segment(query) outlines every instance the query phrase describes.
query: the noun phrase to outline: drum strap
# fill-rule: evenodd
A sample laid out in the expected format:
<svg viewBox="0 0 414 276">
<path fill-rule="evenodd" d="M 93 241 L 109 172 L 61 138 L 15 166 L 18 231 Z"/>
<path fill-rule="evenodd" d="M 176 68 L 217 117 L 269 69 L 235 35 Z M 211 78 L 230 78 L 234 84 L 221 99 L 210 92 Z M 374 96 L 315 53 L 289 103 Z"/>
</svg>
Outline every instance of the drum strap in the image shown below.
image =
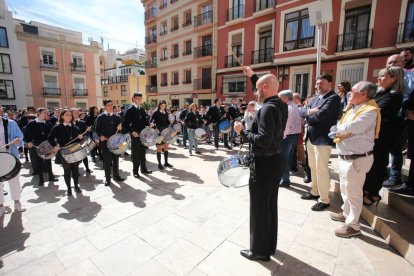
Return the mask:
<svg viewBox="0 0 414 276">
<path fill-rule="evenodd" d="M 5 144 L 8 144 L 9 142 L 8 127 L 8 119 L 2 118 L 3 122 L 4 132 L 5 140 Z M 9 146 L 6 146 L 6 149 L 9 149 Z"/>
</svg>

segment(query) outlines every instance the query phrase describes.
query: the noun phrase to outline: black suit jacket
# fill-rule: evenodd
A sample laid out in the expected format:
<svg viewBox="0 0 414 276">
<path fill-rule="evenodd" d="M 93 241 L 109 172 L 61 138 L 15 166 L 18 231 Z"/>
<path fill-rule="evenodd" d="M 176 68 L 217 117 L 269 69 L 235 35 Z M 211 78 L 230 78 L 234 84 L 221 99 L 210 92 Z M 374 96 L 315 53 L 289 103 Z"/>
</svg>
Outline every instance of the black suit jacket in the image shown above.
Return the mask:
<svg viewBox="0 0 414 276">
<path fill-rule="evenodd" d="M 331 127 L 337 123 L 337 119 L 341 111 L 341 99 L 334 91 L 330 91 L 321 98 L 314 99 L 309 107 L 306 107 L 301 110 L 301 116 L 305 118 L 307 122 L 308 128 L 307 130 L 310 141 L 313 145 L 333 145 L 333 140 L 330 138 L 328 136 Z M 316 113 L 312 115 L 308 115 L 308 110 L 318 107 L 320 110 Z"/>
</svg>

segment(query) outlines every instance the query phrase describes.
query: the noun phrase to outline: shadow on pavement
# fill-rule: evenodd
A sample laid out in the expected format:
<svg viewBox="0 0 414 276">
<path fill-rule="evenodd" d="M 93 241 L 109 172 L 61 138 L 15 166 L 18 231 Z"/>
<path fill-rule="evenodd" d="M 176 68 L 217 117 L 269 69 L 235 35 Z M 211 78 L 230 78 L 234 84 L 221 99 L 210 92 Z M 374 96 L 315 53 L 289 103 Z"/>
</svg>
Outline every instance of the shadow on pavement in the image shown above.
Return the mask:
<svg viewBox="0 0 414 276">
<path fill-rule="evenodd" d="M 273 275 L 310 275 L 327 276 L 330 274 L 325 273 L 314 267 L 290 255 L 286 253 L 283 258 L 281 262 L 283 262 L 277 268 Z M 273 259 L 269 262 L 261 262 L 260 264 L 270 270 L 272 266 L 274 267 L 276 262 Z"/>
<path fill-rule="evenodd" d="M 185 196 L 181 194 L 176 193 L 175 190 L 181 187 L 183 185 L 179 185 L 178 182 L 166 182 L 161 180 L 161 179 L 154 177 L 150 175 L 147 175 L 147 178 L 141 178 L 142 181 L 146 184 L 152 188 L 146 192 L 156 196 L 163 196 L 170 195 L 173 199 L 180 200 L 184 200 Z"/>
<path fill-rule="evenodd" d="M 66 188 L 65 186 L 65 190 L 59 190 L 59 185 L 55 185 L 54 182 L 49 182 L 51 183 L 47 186 L 46 186 L 35 188 L 36 189 L 34 192 L 37 196 L 37 198 L 27 200 L 28 202 L 33 203 L 42 203 L 40 202 L 54 203 L 59 202 L 66 192 Z M 44 184 L 47 185 L 47 182 Z M 25 182 L 24 187 L 26 184 Z"/>
<path fill-rule="evenodd" d="M 192 173 L 188 171 L 175 168 L 174 168 L 171 170 L 166 171 L 167 174 L 172 176 L 172 179 L 177 180 L 191 182 L 199 184 L 203 184 L 205 182 L 196 174 Z"/>
<path fill-rule="evenodd" d="M 89 196 L 85 196 L 79 193 L 79 194 L 74 193 L 74 196 L 68 198 L 68 200 L 61 206 L 67 210 L 67 213 L 62 213 L 58 214 L 58 217 L 68 220 L 72 220 L 75 219 L 81 222 L 88 222 L 95 218 L 102 208 L 100 204 L 91 201 Z"/>
<path fill-rule="evenodd" d="M 117 182 L 118 186 L 112 184 L 110 187 L 113 193 L 114 193 L 113 198 L 117 200 L 122 203 L 131 202 L 137 207 L 141 208 L 145 208 L 146 207 L 146 203 L 145 202 L 147 193 L 146 192 L 139 189 L 135 189 L 128 185 L 121 182 Z"/>
</svg>

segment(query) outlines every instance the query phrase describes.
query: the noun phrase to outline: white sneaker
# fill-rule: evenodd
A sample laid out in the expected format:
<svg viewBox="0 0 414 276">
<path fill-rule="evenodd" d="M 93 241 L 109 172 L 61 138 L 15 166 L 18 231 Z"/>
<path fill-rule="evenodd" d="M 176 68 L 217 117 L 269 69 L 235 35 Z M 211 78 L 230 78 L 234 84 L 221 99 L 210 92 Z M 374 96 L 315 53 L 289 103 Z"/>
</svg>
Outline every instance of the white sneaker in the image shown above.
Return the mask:
<svg viewBox="0 0 414 276">
<path fill-rule="evenodd" d="M 19 203 L 15 203 L 14 206 L 15 211 L 23 212 L 26 211 L 26 207 L 25 209 L 23 205 L 22 207 L 22 205 L 19 201 Z"/>
<path fill-rule="evenodd" d="M 0 207 L 0 217 L 4 216 L 2 215 L 6 213 L 6 210 L 4 206 L 2 207 Z"/>
</svg>

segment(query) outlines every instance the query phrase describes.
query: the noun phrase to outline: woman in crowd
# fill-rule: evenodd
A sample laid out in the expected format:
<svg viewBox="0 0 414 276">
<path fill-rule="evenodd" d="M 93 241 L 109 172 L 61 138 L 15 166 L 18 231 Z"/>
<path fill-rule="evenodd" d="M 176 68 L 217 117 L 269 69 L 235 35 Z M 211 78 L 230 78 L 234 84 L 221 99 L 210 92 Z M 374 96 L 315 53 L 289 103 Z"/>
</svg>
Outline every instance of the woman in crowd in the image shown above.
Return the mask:
<svg viewBox="0 0 414 276">
<path fill-rule="evenodd" d="M 76 193 L 81 193 L 81 190 L 78 185 L 79 181 L 79 165 L 80 161 L 73 163 L 68 163 L 63 157 L 60 150 L 70 145 L 78 142 L 84 138 L 80 133 L 79 129 L 73 124 L 73 116 L 72 112 L 68 109 L 63 109 L 59 116 L 59 124 L 55 125 L 52 129 L 49 135 L 48 140 L 51 145 L 54 146 L 56 151 L 58 151 L 58 154 L 56 158 L 60 158 L 64 171 L 64 178 L 67 188 L 67 195 L 72 196 L 71 182 L 71 178 L 73 178 Z"/>
<path fill-rule="evenodd" d="M 170 123 L 169 119 L 169 115 L 166 110 L 166 102 L 164 101 L 160 101 L 157 110 L 153 113 L 150 121 L 155 124 L 157 129 L 158 129 L 160 136 L 162 131 L 168 127 L 169 127 Z M 158 167 L 160 170 L 164 170 L 164 167 L 174 167 L 172 165 L 168 163 L 168 149 L 169 145 L 163 141 L 162 142 L 156 144 L 157 149 L 157 153 Z M 161 155 L 164 150 L 164 166 L 161 163 Z"/>
<path fill-rule="evenodd" d="M 341 98 L 341 106 L 343 113 L 350 109 L 351 107 L 350 103 L 349 105 L 349 100 L 351 88 L 351 85 L 349 81 L 347 80 L 343 80 L 345 81 L 341 81 L 337 86 L 338 92 L 338 94 Z M 342 112 L 341 115 L 342 117 Z"/>
<path fill-rule="evenodd" d="M 245 111 L 243 121 L 244 119 L 246 130 L 251 130 L 252 125 L 256 115 L 255 107 L 256 105 L 255 101 L 250 101 L 247 106 L 247 110 Z"/>
<path fill-rule="evenodd" d="M 402 68 L 393 66 L 393 67 L 384 68 L 379 72 L 378 83 L 377 81 L 378 88 L 375 100 L 378 106 L 381 110 L 381 121 L 379 138 L 375 140 L 375 143 L 373 151 L 374 158 L 374 162 L 370 170 L 367 174 L 364 186 L 364 205 L 370 205 L 381 200 L 379 193 L 386 175 L 386 168 L 388 164 L 390 151 L 396 141 L 395 134 L 398 130 L 398 113 L 402 106 L 403 93 L 404 89 L 404 72 Z"/>
<path fill-rule="evenodd" d="M 200 126 L 201 118 L 197 110 L 197 104 L 193 103 L 190 105 L 190 109 L 186 116 L 184 121 L 187 126 L 188 135 L 189 143 L 189 155 L 192 156 L 192 150 L 194 145 L 195 153 L 197 154 L 201 154 L 201 153 L 198 149 L 198 141 L 195 137 L 195 130 Z"/>
</svg>

